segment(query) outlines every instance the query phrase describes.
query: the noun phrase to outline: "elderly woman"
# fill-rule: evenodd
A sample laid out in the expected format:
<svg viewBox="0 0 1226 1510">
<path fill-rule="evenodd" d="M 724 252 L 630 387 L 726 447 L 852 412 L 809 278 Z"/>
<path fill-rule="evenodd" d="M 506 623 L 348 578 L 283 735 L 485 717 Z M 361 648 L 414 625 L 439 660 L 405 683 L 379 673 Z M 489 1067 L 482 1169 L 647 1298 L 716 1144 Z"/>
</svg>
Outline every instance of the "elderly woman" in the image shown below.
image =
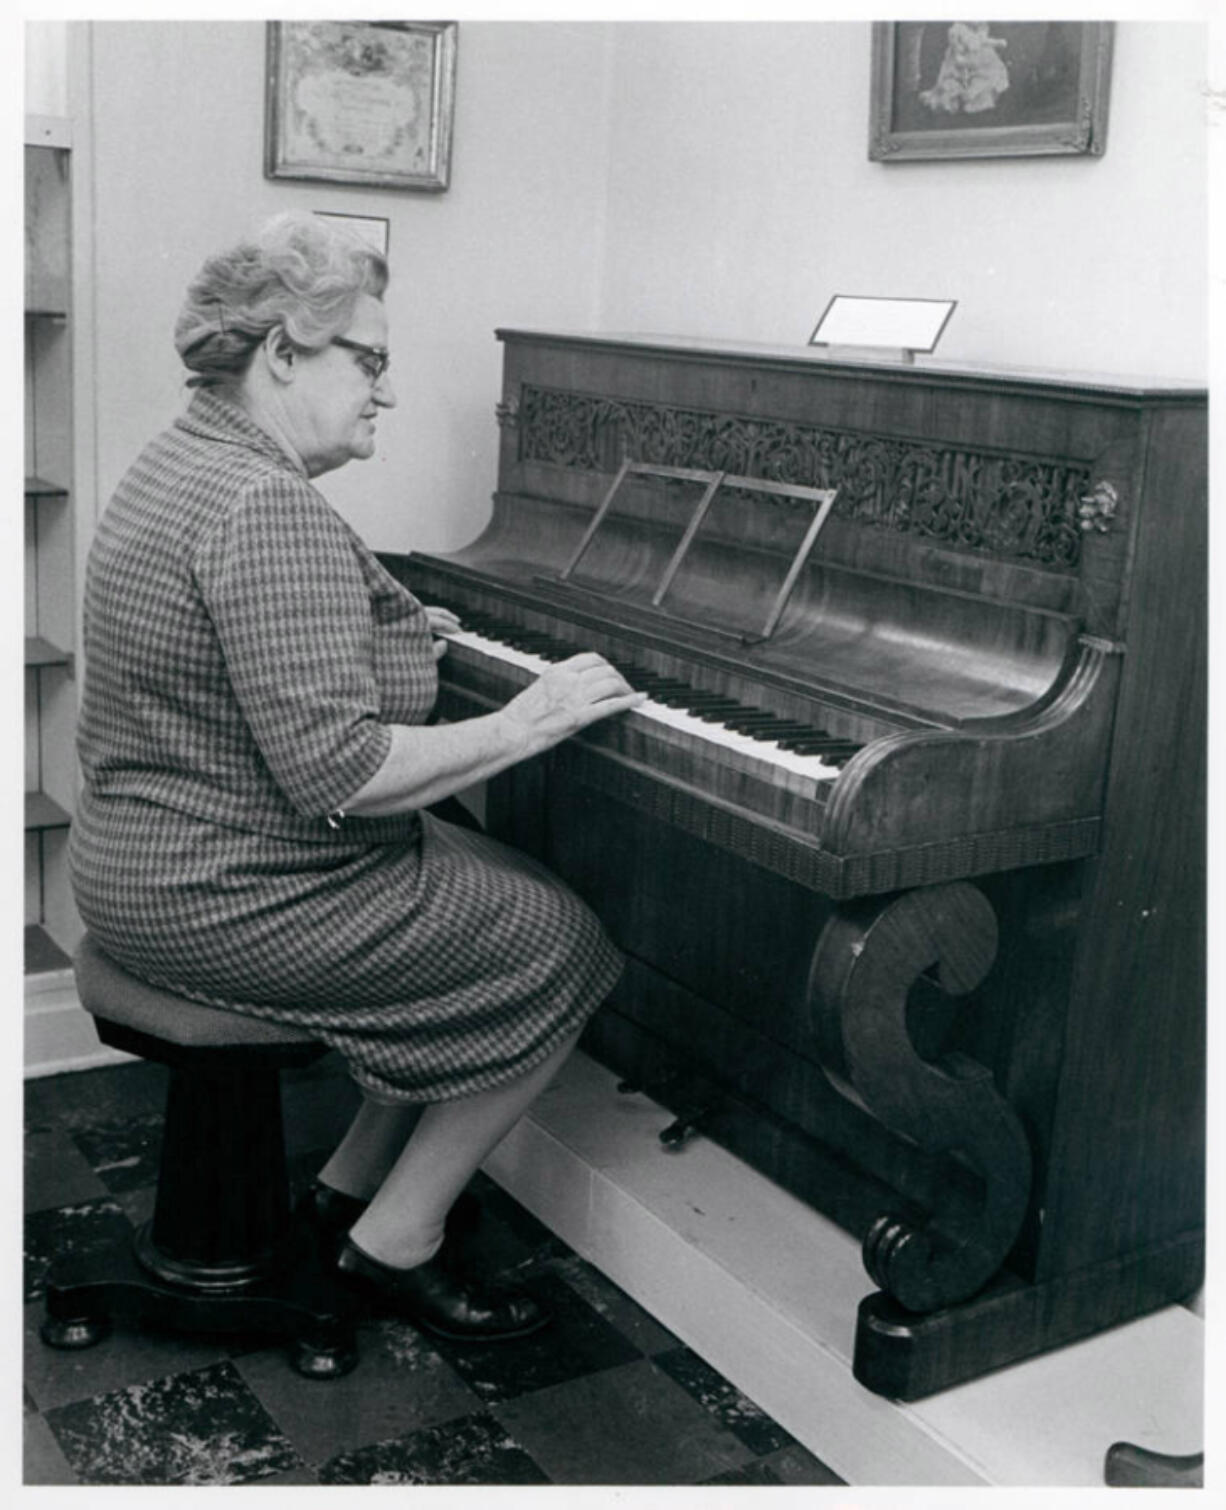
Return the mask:
<svg viewBox="0 0 1226 1510">
<path fill-rule="evenodd" d="M 251 240 L 208 260 L 189 289 L 174 335 L 195 392 L 186 411 L 135 460 L 100 523 L 88 562 L 85 595 L 86 682 L 78 732 L 85 787 L 70 845 L 79 912 L 100 945 L 132 974 L 191 999 L 306 1029 L 342 1054 L 364 1100 L 310 1196 L 309 1213 L 338 1242 L 340 1271 L 417 1324 L 453 1339 L 522 1336 L 548 1319 L 531 1296 L 461 1276 L 445 1239 L 448 1214 L 473 1172 L 554 1075 L 622 964 L 594 917 L 564 886 L 523 855 L 423 810 L 639 700 L 614 669 L 594 653 L 557 663 L 498 712 L 449 725 L 429 725 L 450 613 L 423 606 L 389 574 L 310 482 L 316 476 L 374 452 L 376 419 L 396 402 L 388 375 L 384 258 L 314 216 L 283 216 Z"/>
</svg>

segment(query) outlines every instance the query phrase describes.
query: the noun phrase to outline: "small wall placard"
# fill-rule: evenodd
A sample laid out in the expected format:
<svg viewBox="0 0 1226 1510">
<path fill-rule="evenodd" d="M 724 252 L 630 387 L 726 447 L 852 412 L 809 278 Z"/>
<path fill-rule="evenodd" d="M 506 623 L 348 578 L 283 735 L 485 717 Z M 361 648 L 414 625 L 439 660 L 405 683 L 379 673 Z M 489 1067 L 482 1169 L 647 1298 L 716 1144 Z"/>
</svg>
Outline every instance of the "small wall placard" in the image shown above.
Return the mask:
<svg viewBox="0 0 1226 1510">
<path fill-rule="evenodd" d="M 817 346 L 838 346 L 901 350 L 906 353 L 931 353 L 935 348 L 956 306 L 954 300 L 835 295 L 828 303 L 808 343 Z"/>
</svg>

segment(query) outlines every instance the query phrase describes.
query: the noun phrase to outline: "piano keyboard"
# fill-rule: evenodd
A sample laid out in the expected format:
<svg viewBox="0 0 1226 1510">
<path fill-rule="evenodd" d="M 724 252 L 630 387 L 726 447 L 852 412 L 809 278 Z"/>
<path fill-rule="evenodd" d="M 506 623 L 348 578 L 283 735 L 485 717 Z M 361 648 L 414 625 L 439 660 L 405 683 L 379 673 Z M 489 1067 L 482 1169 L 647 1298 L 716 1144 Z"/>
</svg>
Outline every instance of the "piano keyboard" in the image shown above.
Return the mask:
<svg viewBox="0 0 1226 1510">
<path fill-rule="evenodd" d="M 766 765 L 783 776 L 823 783 L 834 781 L 843 765 L 861 745 L 710 692 L 705 692 L 638 667 L 614 662 L 632 687 L 649 693 L 648 699 L 624 717 L 640 717 L 665 730 L 739 756 L 754 764 Z M 543 633 L 516 629 L 480 614 L 464 613 L 466 621 L 479 624 L 479 629 L 462 628 L 443 636 L 450 644 L 461 646 L 502 663 L 538 675 L 552 663 L 575 653 L 575 649 Z"/>
</svg>

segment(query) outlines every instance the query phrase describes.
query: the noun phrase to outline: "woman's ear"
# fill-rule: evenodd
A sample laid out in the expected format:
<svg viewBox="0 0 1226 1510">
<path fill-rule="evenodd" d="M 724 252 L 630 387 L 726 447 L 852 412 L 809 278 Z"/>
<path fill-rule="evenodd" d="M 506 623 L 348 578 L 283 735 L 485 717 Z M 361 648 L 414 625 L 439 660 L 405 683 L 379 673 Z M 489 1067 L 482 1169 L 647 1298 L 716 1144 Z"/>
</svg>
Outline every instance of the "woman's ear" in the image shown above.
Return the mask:
<svg viewBox="0 0 1226 1510">
<path fill-rule="evenodd" d="M 293 342 L 282 326 L 275 326 L 266 335 L 262 344 L 262 350 L 270 372 L 274 377 L 283 382 L 292 382 L 298 353 Z"/>
</svg>

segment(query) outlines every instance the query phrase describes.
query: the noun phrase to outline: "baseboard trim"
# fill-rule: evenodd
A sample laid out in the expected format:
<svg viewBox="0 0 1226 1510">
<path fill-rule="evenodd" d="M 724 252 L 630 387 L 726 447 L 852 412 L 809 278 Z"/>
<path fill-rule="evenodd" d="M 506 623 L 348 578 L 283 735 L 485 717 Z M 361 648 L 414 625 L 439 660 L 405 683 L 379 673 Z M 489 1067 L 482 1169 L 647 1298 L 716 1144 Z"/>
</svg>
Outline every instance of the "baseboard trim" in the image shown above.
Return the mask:
<svg viewBox="0 0 1226 1510">
<path fill-rule="evenodd" d="M 99 1040 L 91 1017 L 80 1004 L 72 970 L 61 970 L 26 976 L 24 982 L 23 1071 L 25 1078 L 40 1078 L 56 1074 L 97 1068 L 129 1061 L 133 1057 L 104 1045 Z"/>
</svg>

